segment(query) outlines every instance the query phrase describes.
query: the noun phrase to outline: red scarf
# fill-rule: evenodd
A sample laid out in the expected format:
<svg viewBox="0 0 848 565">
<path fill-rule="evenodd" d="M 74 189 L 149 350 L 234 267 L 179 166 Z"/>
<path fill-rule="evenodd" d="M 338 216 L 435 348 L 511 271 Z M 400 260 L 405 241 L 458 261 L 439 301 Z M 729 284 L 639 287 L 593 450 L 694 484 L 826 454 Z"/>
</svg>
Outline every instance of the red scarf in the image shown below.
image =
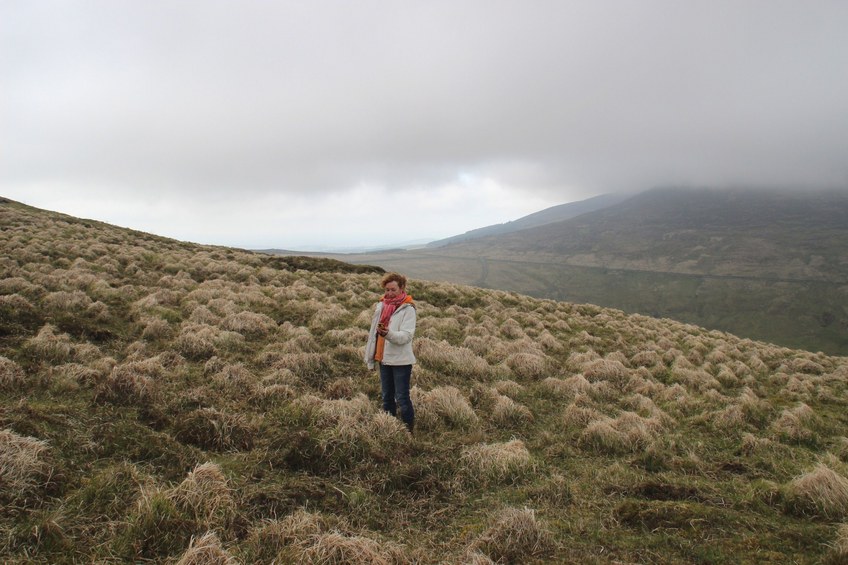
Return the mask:
<svg viewBox="0 0 848 565">
<path fill-rule="evenodd" d="M 394 298 L 390 299 L 384 296 L 381 300 L 383 304 L 380 321 L 381 324 L 388 328 L 390 318 L 400 305 L 407 301 L 411 302 L 412 300 L 410 296 L 405 292 L 402 292 Z"/>
<path fill-rule="evenodd" d="M 403 292 L 396 297 L 392 299 L 384 297 L 380 300 L 384 303 L 381 313 L 380 323 L 384 325 L 388 329 L 390 319 L 392 315 L 401 304 L 414 302 L 412 297 Z M 377 335 L 375 354 L 374 360 L 382 362 L 386 342 L 384 336 Z"/>
</svg>

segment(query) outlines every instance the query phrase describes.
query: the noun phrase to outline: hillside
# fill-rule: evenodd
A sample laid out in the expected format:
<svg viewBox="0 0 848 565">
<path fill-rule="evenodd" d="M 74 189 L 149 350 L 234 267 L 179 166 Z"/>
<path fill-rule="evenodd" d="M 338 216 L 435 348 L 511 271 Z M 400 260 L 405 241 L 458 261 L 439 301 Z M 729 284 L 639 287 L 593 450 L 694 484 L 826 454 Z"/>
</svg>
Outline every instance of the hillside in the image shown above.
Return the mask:
<svg viewBox="0 0 848 565">
<path fill-rule="evenodd" d="M 528 215 L 513 221 L 475 229 L 462 234 L 428 243 L 427 247 L 435 248 L 492 235 L 500 235 L 562 221 L 567 220 L 586 213 L 602 209 L 613 205 L 625 200 L 627 196 L 616 194 L 606 194 L 584 200 L 551 207 Z"/>
<path fill-rule="evenodd" d="M 658 317 L 664 317 L 793 347 L 845 355 L 848 349 L 848 192 L 790 192 L 743 190 L 668 190 L 648 191 L 617 204 L 567 220 L 510 233 L 457 242 L 437 249 L 335 257 L 406 271 L 418 277 L 520 292 L 538 297 L 590 303 Z"/>
<path fill-rule="evenodd" d="M 418 415 L 415 436 L 378 410 L 379 380 L 359 360 L 372 309 L 379 296 L 379 270 L 330 261 L 281 258 L 232 249 L 193 245 L 5 202 L 0 205 L 0 553 L 4 563 L 537 563 L 844 563 L 848 556 L 848 359 L 784 348 L 668 320 L 460 285 L 410 280 L 419 315 L 413 397 Z"/>
</svg>

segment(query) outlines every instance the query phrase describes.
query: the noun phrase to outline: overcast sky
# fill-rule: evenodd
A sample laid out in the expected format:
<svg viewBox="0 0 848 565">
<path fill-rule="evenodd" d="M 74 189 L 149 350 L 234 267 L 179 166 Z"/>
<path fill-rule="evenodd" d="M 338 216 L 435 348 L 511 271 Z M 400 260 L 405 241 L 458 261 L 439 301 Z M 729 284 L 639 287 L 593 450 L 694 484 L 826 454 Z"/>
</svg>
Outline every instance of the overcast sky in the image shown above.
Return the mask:
<svg viewBox="0 0 848 565">
<path fill-rule="evenodd" d="M 481 1 L 55 0 L 0 0 L 0 195 L 40 207 L 191 241 L 254 248 L 316 249 L 323 246 L 373 245 L 444 237 L 602 193 L 670 185 L 848 187 L 848 1 L 640 1 Z"/>
</svg>

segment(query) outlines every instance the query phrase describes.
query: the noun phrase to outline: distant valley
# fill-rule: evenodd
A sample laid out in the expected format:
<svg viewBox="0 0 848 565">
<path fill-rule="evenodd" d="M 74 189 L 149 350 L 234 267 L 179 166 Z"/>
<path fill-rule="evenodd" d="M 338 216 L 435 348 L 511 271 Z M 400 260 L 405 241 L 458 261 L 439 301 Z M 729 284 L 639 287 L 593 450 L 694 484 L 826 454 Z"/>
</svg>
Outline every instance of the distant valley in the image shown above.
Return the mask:
<svg viewBox="0 0 848 565">
<path fill-rule="evenodd" d="M 536 297 L 593 304 L 682 321 L 792 347 L 848 356 L 848 194 L 844 191 L 770 191 L 764 190 L 656 189 L 627 198 L 607 196 L 557 207 L 499 226 L 480 229 L 418 249 L 334 256 L 348 262 L 373 264 L 405 272 L 413 277 L 521 292 Z M 533 224 L 531 216 L 551 220 Z"/>
</svg>

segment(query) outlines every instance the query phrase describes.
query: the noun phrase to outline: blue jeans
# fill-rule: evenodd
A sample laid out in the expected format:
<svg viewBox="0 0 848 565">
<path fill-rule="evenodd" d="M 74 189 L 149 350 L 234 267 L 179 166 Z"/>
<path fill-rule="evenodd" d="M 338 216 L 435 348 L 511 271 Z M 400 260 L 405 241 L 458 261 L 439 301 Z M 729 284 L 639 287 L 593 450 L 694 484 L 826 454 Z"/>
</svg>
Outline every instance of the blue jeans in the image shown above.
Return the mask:
<svg viewBox="0 0 848 565">
<path fill-rule="evenodd" d="M 410 385 L 412 365 L 390 366 L 380 364 L 381 389 L 382 393 L 382 409 L 392 415 L 397 417 L 397 409 L 400 408 L 400 418 L 411 432 L 414 425 L 414 409 L 410 397 Z"/>
</svg>

